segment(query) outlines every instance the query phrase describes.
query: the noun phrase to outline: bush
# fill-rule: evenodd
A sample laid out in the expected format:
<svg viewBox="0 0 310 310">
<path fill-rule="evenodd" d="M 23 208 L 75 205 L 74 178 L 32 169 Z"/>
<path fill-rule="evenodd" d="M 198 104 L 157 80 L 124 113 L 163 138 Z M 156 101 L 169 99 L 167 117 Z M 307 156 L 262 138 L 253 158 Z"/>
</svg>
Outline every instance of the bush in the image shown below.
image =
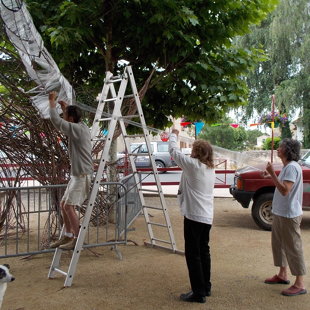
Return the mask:
<svg viewBox="0 0 310 310">
<path fill-rule="evenodd" d="M 266 139 L 263 145 L 263 149 L 266 150 L 271 150 L 272 144 L 272 139 L 270 138 L 266 138 Z M 279 137 L 274 137 L 274 145 L 273 149 L 276 150 L 278 148 L 281 141 L 281 138 Z"/>
</svg>

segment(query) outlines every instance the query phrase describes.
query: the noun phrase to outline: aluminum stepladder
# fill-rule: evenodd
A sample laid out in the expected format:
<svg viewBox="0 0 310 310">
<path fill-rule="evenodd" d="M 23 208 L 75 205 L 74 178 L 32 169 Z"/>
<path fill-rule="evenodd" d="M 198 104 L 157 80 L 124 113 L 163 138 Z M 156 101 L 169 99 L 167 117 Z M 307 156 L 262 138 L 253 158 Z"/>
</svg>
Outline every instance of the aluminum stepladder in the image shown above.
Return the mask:
<svg viewBox="0 0 310 310">
<path fill-rule="evenodd" d="M 63 250 L 56 248 L 51 266 L 48 274 L 48 278 L 53 278 L 56 272 L 60 273 L 66 277 L 64 284 L 65 288 L 71 286 L 73 281 L 78 262 L 82 249 L 94 205 L 104 170 L 106 168 L 109 157 L 109 152 L 117 124 L 119 124 L 125 144 L 136 185 L 138 188 L 138 193 L 150 238 L 150 242 L 145 242 L 147 245 L 167 249 L 176 253 L 178 252 L 165 199 L 160 182 L 158 172 L 153 155 L 149 137 L 150 135 L 146 125 L 140 100 L 133 74 L 131 66 L 127 66 L 121 76 L 113 76 L 112 72 L 107 72 L 93 123 L 91 134 L 93 144 L 100 139 L 105 141 L 99 164 L 89 196 L 87 207 L 81 226 L 69 267 L 67 272 L 59 269 L 61 257 Z M 146 153 L 130 153 L 130 137 L 127 133 L 124 119 L 133 118 L 139 118 L 144 138 L 146 143 L 157 190 L 149 190 L 158 193 L 160 202 L 160 206 L 147 206 L 143 195 L 140 177 L 135 165 L 134 157 L 139 156 L 146 156 Z M 123 117 L 121 113 L 121 107 L 124 99 L 132 98 L 135 102 L 138 115 L 128 115 Z M 153 226 L 159 227 L 165 229 L 169 238 L 163 239 L 154 237 Z M 156 210 L 160 213 L 163 218 L 161 222 L 152 222 L 148 213 L 149 209 Z M 101 129 L 100 122 L 109 122 L 107 135 L 102 139 L 99 134 Z M 104 107 L 107 102 L 114 103 L 113 113 L 106 118 Z M 125 94 L 129 81 L 132 93 L 128 95 Z M 114 84 L 120 83 L 117 93 Z"/>
</svg>

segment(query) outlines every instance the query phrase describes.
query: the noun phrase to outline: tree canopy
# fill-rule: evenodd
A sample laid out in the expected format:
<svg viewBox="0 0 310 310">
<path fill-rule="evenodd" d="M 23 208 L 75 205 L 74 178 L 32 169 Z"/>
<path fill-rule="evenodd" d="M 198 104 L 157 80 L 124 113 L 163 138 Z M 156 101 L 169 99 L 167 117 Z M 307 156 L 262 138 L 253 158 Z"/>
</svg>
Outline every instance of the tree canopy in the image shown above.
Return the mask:
<svg viewBox="0 0 310 310">
<path fill-rule="evenodd" d="M 104 76 L 106 70 L 116 73 L 121 67 L 120 60 L 127 60 L 133 67 L 137 85 L 141 88 L 153 70 L 155 71 L 142 104 L 148 124 L 161 128 L 167 124 L 169 115 L 176 116 L 185 115 L 192 119 L 216 120 L 229 108 L 244 104 L 247 99 L 247 88 L 243 77 L 256 62 L 262 59 L 261 51 L 257 49 L 243 49 L 232 46 L 232 39 L 237 35 L 242 35 L 249 31 L 249 25 L 261 22 L 275 6 L 277 0 L 235 1 L 215 1 L 193 0 L 188 1 L 164 0 L 107 0 L 103 1 L 93 0 L 75 1 L 45 0 L 41 1 L 27 0 L 27 4 L 37 27 L 41 32 L 47 47 L 58 64 L 62 72 L 74 87 L 82 87 L 96 96 L 101 89 Z"/>
<path fill-rule="evenodd" d="M 254 26 L 249 34 L 240 38 L 240 46 L 244 48 L 261 47 L 265 50 L 268 56 L 268 60 L 257 65 L 254 71 L 247 76 L 247 83 L 250 90 L 249 99 L 249 103 L 245 108 L 246 113 L 245 118 L 252 116 L 255 111 L 259 113 L 270 109 L 271 105 L 271 95 L 275 93 L 276 101 L 276 109 L 281 113 L 286 113 L 290 116 L 295 113 L 297 108 L 301 108 L 303 116 L 304 132 L 304 147 L 310 147 L 310 95 L 309 90 L 310 84 L 309 80 L 310 68 L 310 64 L 308 55 L 310 40 L 310 33 L 309 4 L 309 0 L 281 0 L 277 8 L 258 26 Z"/>
<path fill-rule="evenodd" d="M 220 119 L 227 109 L 245 103 L 247 98 L 247 88 L 244 77 L 252 66 L 264 57 L 260 49 L 236 48 L 232 42 L 235 35 L 242 35 L 249 31 L 249 26 L 263 20 L 276 4 L 277 0 L 232 0 L 228 1 L 182 0 L 89 0 L 77 1 L 43 0 L 39 1 L 27 0 L 26 2 L 36 27 L 42 35 L 45 45 L 55 60 L 64 76 L 68 79 L 77 92 L 77 98 L 87 104 L 96 104 L 95 98 L 102 88 L 106 69 L 116 74 L 123 71 L 124 60 L 132 65 L 138 89 L 148 89 L 142 102 L 147 125 L 163 129 L 168 123 L 168 116 L 178 117 L 184 115 L 193 121 L 198 119 L 210 122 Z M 1 71 L 0 76 L 0 121 L 5 120 L 9 125 L 0 127 L 2 141 L 0 149 L 6 153 L 11 161 L 21 164 L 40 161 L 42 165 L 36 165 L 31 173 L 36 179 L 40 177 L 48 183 L 58 182 L 64 179 L 65 171 L 60 171 L 57 166 L 68 167 L 68 162 L 65 156 L 65 149 L 59 145 L 59 140 L 66 141 L 60 133 L 50 134 L 54 130 L 48 121 L 40 119 L 32 106 L 28 95 L 22 91 L 34 87 L 33 83 L 29 80 L 16 51 L 4 35 L 3 28 L 0 34 Z M 13 119 L 22 130 L 11 131 L 10 123 Z M 145 82 L 152 76 L 150 83 Z M 45 137 L 41 134 L 48 133 Z"/>
<path fill-rule="evenodd" d="M 199 138 L 207 140 L 212 144 L 221 147 L 232 150 L 241 151 L 247 149 L 252 149 L 256 146 L 257 142 L 257 138 L 264 134 L 258 130 L 247 130 L 243 127 L 234 128 L 231 126 L 232 120 L 225 117 L 218 126 L 211 125 L 205 125 L 199 135 Z"/>
</svg>

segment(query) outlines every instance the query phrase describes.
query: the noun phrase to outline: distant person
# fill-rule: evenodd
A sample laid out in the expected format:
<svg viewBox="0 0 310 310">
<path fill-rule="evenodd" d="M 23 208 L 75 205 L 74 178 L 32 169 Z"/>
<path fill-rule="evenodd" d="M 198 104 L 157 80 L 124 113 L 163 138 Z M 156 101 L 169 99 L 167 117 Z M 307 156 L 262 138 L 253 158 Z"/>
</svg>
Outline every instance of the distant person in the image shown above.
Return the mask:
<svg viewBox="0 0 310 310">
<path fill-rule="evenodd" d="M 303 253 L 300 225 L 302 218 L 303 179 L 302 174 L 302 170 L 300 166 L 297 162 L 300 157 L 300 142 L 290 139 L 284 139 L 277 150 L 277 154 L 284 166 L 279 175 L 277 176 L 271 163 L 267 163 L 265 175 L 270 175 L 276 187 L 273 199 L 272 206 L 273 219 L 272 226 L 272 248 L 274 265 L 280 268 L 279 273 L 270 278 L 266 279 L 264 283 L 271 284 L 289 284 L 287 273 L 287 266 L 289 266 L 291 272 L 296 278 L 294 284 L 290 287 L 282 291 L 282 295 L 289 296 L 293 296 L 307 293 L 304 284 L 303 276 L 306 274 L 306 270 Z"/>
<path fill-rule="evenodd" d="M 214 191 L 215 173 L 213 159 L 213 150 L 210 144 L 204 140 L 196 140 L 193 145 L 190 157 L 182 153 L 177 145 L 177 141 L 179 130 L 173 129 L 169 139 L 169 151 L 174 160 L 183 171 L 179 188 L 178 195 L 181 212 L 184 217 L 185 256 L 188 269 L 191 286 L 192 291 L 180 295 L 180 299 L 187 302 L 191 302 L 206 303 L 206 296 L 211 296 L 211 283 L 210 279 L 211 269 L 211 260 L 209 244 L 209 234 L 212 226 L 213 218 Z"/>
<path fill-rule="evenodd" d="M 75 211 L 75 206 L 81 206 L 87 197 L 90 187 L 93 170 L 93 165 L 91 153 L 92 148 L 91 141 L 90 131 L 86 124 L 81 121 L 81 111 L 78 106 L 68 105 L 63 101 L 58 102 L 61 106 L 63 113 L 63 118 L 60 117 L 56 110 L 56 101 L 57 93 L 52 91 L 49 95 L 50 113 L 50 119 L 54 126 L 68 137 L 69 145 L 69 154 L 71 166 L 70 173 L 70 179 L 63 197 L 60 204 L 64 223 L 64 235 L 58 240 L 50 245 L 51 248 L 59 247 L 65 250 L 70 250 L 74 249 L 79 232 L 79 219 Z"/>
</svg>

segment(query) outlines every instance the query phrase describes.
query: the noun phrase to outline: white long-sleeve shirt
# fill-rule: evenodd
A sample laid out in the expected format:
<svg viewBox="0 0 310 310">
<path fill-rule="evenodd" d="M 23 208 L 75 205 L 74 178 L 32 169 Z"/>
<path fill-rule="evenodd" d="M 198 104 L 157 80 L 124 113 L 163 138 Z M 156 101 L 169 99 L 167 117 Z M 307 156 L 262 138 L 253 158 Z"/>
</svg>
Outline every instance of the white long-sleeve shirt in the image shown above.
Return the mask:
<svg viewBox="0 0 310 310">
<path fill-rule="evenodd" d="M 206 166 L 199 159 L 190 157 L 181 152 L 177 145 L 177 138 L 176 134 L 171 134 L 169 140 L 169 152 L 179 167 L 183 170 L 179 187 L 178 197 L 179 199 L 181 214 L 191 220 L 212 225 L 214 209 L 214 194 L 215 174 L 215 170 Z"/>
</svg>

